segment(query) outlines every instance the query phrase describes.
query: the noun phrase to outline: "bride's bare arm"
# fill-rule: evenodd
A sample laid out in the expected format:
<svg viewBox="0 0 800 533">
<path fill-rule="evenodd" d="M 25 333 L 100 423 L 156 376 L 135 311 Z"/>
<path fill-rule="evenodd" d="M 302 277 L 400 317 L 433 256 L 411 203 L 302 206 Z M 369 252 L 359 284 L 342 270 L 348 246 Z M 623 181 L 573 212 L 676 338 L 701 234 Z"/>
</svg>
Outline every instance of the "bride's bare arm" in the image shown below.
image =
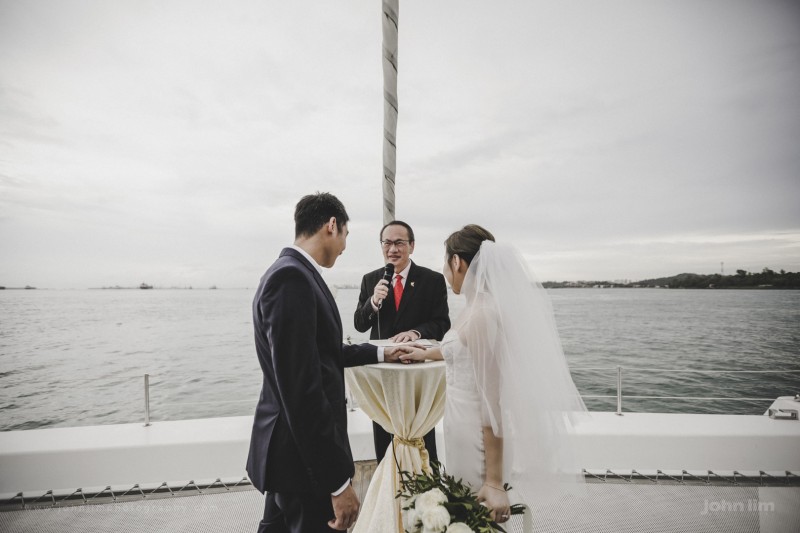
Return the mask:
<svg viewBox="0 0 800 533">
<path fill-rule="evenodd" d="M 493 511 L 492 518 L 499 523 L 507 521 L 510 516 L 510 505 L 507 493 L 503 487 L 503 439 L 494 435 L 492 427 L 483 427 L 484 456 L 486 477 L 483 485 L 478 492 L 478 500 L 483 502 Z"/>
<path fill-rule="evenodd" d="M 400 356 L 400 362 L 405 363 L 423 362 L 426 360 L 443 360 L 443 356 L 439 347 L 425 349 L 423 348 L 416 348 L 411 352 Z"/>
</svg>

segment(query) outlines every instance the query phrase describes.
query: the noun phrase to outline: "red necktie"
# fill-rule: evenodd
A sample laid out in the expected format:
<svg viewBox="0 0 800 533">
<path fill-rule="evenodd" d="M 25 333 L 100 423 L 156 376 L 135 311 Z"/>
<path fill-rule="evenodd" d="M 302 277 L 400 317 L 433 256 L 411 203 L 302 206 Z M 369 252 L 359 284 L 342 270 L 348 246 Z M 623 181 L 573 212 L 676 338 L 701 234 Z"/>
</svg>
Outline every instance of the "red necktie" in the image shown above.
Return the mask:
<svg viewBox="0 0 800 533">
<path fill-rule="evenodd" d="M 394 288 L 394 298 L 395 302 L 396 310 L 399 310 L 400 303 L 402 296 L 403 291 L 402 276 L 398 274 L 396 276 Z"/>
</svg>

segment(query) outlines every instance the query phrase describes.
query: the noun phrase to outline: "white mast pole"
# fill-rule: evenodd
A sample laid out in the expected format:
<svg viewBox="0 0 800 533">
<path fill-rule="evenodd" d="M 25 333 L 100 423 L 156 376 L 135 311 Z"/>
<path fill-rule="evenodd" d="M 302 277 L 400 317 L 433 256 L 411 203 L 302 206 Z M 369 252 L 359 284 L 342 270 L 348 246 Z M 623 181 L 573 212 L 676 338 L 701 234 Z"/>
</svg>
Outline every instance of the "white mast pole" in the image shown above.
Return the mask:
<svg viewBox="0 0 800 533">
<path fill-rule="evenodd" d="M 395 219 L 395 182 L 396 160 L 396 136 L 398 115 L 397 70 L 399 0 L 383 0 L 383 19 L 382 24 L 383 46 L 384 109 L 383 172 L 383 219 L 385 224 Z"/>
</svg>

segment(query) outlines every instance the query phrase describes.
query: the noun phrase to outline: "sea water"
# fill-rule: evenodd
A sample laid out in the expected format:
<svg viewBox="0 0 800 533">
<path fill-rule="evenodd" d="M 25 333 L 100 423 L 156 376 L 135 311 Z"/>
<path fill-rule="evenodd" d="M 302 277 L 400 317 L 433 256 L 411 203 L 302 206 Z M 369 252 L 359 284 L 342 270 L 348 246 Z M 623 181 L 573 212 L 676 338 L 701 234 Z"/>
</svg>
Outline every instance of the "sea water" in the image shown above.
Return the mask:
<svg viewBox="0 0 800 533">
<path fill-rule="evenodd" d="M 150 374 L 150 415 L 154 421 L 252 414 L 261 386 L 261 373 L 253 342 L 251 304 L 255 289 L 185 290 L 0 290 L 0 430 L 139 422 L 144 418 L 144 374 Z M 775 397 L 800 393 L 800 291 L 753 290 L 549 289 L 563 345 L 576 383 L 590 410 L 616 410 L 617 366 L 622 366 L 623 411 L 762 414 Z M 367 336 L 354 330 L 353 315 L 359 294 L 355 288 L 335 291 L 346 335 L 354 342 L 366 341 Z M 452 318 L 464 307 L 463 298 L 449 294 Z"/>
</svg>

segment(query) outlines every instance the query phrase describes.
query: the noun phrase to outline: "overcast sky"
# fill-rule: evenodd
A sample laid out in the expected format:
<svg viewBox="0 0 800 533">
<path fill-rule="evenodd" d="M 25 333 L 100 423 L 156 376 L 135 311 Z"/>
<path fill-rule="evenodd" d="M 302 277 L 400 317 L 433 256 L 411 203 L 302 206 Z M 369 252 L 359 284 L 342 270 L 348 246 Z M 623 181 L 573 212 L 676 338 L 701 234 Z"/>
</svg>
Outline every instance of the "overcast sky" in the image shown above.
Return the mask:
<svg viewBox="0 0 800 533">
<path fill-rule="evenodd" d="M 542 280 L 639 279 L 680 273 L 746 270 L 800 270 L 800 1 L 444 1 L 400 0 L 397 216 L 416 227 L 416 262 L 440 270 L 446 235 L 468 223 L 479 223 L 520 248 Z M 293 236 L 292 208 L 301 196 L 319 190 L 339 195 L 352 217 L 347 250 L 327 276 L 331 283 L 357 283 L 364 272 L 382 265 L 377 233 L 381 225 L 382 129 L 381 1 L 72 1 L 0 0 L 0 285 L 70 288 L 124 285 L 251 287 Z"/>
</svg>

